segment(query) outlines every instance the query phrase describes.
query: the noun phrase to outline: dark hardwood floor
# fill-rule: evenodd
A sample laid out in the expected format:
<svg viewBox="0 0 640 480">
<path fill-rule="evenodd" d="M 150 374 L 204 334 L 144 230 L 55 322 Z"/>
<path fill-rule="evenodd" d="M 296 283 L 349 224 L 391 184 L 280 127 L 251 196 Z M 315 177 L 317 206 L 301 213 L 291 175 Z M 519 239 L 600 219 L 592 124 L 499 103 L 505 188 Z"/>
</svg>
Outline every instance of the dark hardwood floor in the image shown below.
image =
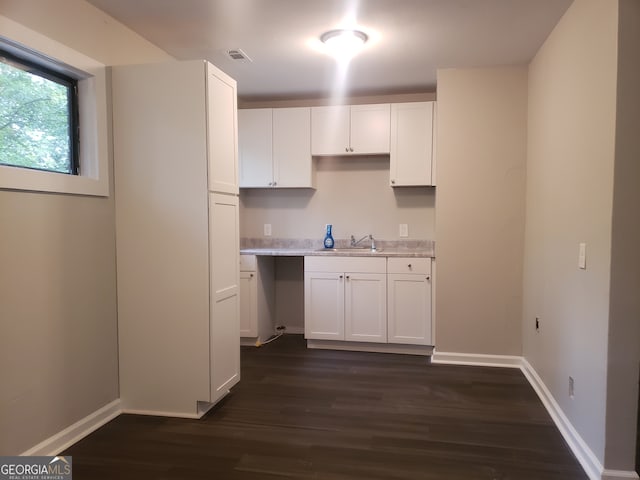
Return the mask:
<svg viewBox="0 0 640 480">
<path fill-rule="evenodd" d="M 428 365 L 424 357 L 384 354 L 307 350 L 302 336 L 288 335 L 260 348 L 248 347 L 242 349 L 242 379 L 229 396 L 200 421 L 123 414 L 63 453 L 73 456 L 74 479 L 223 479 L 317 479 L 340 480 L 356 479 L 533 480 L 567 480 L 587 478 L 524 376 L 517 369 Z"/>
</svg>

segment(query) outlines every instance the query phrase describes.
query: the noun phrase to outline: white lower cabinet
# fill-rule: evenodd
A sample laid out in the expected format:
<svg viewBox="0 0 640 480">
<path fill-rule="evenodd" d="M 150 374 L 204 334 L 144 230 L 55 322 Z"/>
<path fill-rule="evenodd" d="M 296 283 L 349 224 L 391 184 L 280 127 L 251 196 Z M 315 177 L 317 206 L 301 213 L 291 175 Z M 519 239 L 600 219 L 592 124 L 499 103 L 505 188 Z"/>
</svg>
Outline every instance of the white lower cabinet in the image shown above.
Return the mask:
<svg viewBox="0 0 640 480">
<path fill-rule="evenodd" d="M 431 260 L 420 258 L 388 258 L 388 343 L 422 345 L 432 345 L 431 326 Z"/>
<path fill-rule="evenodd" d="M 432 320 L 431 299 L 432 275 L 430 258 L 332 257 L 307 256 L 305 260 L 305 338 L 311 340 L 328 340 L 415 345 L 432 345 Z"/>
<path fill-rule="evenodd" d="M 240 327 L 241 345 L 256 345 L 269 339 L 275 332 L 274 317 L 275 306 L 274 275 L 274 260 L 272 256 L 240 255 L 240 294 L 241 298 L 240 311 Z"/>
<path fill-rule="evenodd" d="M 344 340 L 344 273 L 305 271 L 304 277 L 305 287 L 305 338 L 310 339 L 335 340 Z"/>
<path fill-rule="evenodd" d="M 386 273 L 345 273 L 345 341 L 374 342 L 383 343 L 387 341 L 387 296 Z"/>
<path fill-rule="evenodd" d="M 305 257 L 305 338 L 323 340 L 341 340 L 365 342 L 386 342 L 386 258 L 328 257 Z"/>
</svg>

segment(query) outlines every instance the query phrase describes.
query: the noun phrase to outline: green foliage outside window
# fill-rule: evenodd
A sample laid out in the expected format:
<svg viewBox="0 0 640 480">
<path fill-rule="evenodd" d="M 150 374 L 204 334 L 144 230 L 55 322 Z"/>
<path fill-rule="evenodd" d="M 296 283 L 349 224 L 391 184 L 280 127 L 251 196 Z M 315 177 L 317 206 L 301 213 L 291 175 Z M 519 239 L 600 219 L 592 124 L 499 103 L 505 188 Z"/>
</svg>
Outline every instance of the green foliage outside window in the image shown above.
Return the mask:
<svg viewBox="0 0 640 480">
<path fill-rule="evenodd" d="M 8 62 L 0 56 L 0 164 L 65 173 L 74 173 L 71 107 L 72 87 L 29 72 L 29 68 Z"/>
</svg>

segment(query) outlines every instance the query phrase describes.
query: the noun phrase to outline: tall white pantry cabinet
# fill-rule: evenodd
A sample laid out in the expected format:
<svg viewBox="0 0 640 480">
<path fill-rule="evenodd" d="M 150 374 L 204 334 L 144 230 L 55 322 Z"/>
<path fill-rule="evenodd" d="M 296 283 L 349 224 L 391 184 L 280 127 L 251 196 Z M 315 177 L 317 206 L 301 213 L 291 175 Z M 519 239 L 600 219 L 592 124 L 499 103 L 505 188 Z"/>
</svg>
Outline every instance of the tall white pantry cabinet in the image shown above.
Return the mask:
<svg viewBox="0 0 640 480">
<path fill-rule="evenodd" d="M 198 418 L 240 380 L 239 313 L 239 249 L 236 82 L 205 61 L 176 62 L 117 67 L 112 72 L 114 159 L 115 182 L 120 388 L 122 407 L 125 412 Z"/>
</svg>

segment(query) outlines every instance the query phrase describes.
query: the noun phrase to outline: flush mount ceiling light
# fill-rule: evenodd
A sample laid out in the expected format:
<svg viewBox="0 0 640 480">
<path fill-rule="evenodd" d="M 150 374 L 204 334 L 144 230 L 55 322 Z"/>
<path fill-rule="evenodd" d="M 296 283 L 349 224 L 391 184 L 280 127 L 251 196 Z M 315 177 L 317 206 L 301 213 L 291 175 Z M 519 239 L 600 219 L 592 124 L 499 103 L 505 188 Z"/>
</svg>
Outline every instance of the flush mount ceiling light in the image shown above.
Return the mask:
<svg viewBox="0 0 640 480">
<path fill-rule="evenodd" d="M 348 29 L 337 29 L 323 33 L 320 37 L 321 42 L 326 45 L 333 56 L 340 57 L 351 57 L 367 42 L 368 37 L 363 31 Z"/>
</svg>

